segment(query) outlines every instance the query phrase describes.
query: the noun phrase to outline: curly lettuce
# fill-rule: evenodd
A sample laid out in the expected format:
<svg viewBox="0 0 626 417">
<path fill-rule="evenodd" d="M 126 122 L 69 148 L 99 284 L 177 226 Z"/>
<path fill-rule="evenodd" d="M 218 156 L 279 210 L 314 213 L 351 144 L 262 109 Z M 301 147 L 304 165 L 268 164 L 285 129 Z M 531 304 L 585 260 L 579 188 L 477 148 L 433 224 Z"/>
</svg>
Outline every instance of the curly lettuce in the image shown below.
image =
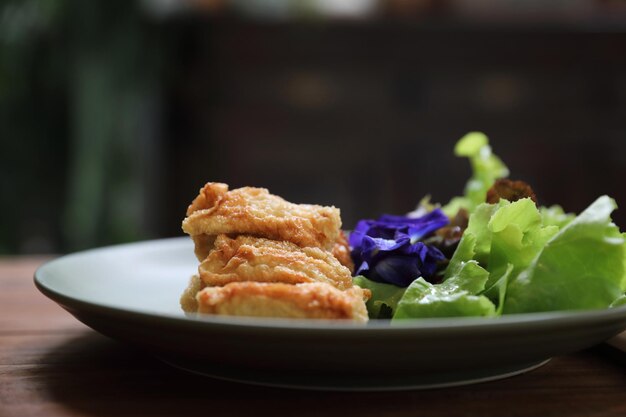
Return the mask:
<svg viewBox="0 0 626 417">
<path fill-rule="evenodd" d="M 459 209 L 463 208 L 471 212 L 480 204 L 485 202 L 487 192 L 497 179 L 504 178 L 509 175 L 509 171 L 505 164 L 493 153 L 486 135 L 480 132 L 470 132 L 460 139 L 457 143 L 454 149 L 455 155 L 459 157 L 468 157 L 472 168 L 472 175 L 465 187 L 463 196 L 454 198 L 442 209 L 446 214 L 451 217 L 455 215 Z"/>
<path fill-rule="evenodd" d="M 394 318 L 443 317 L 452 316 L 478 316 L 547 311 L 605 308 L 624 304 L 623 295 L 626 288 L 626 238 L 611 221 L 610 214 L 616 208 L 615 201 L 604 195 L 561 229 L 554 224 L 544 225 L 541 213 L 528 198 L 511 203 L 503 200 L 498 204 L 481 204 L 471 216 L 468 227 L 451 260 L 442 284 L 428 284 L 419 279 L 413 282 L 399 302 Z"/>
<path fill-rule="evenodd" d="M 434 285 L 419 277 L 407 289 L 404 295 L 398 304 L 394 319 L 441 317 L 472 316 L 496 316 L 496 310 L 494 305 L 486 296 L 474 295 L 468 290 L 463 288 L 462 280 L 453 279 L 440 284 Z"/>
<path fill-rule="evenodd" d="M 370 290 L 372 295 L 366 303 L 369 317 L 373 319 L 389 319 L 393 317 L 398 303 L 407 289 L 406 287 L 400 287 L 392 284 L 376 282 L 363 276 L 355 276 L 353 280 L 354 285 Z"/>
<path fill-rule="evenodd" d="M 529 197 L 512 202 L 502 199 L 496 204 L 485 203 L 486 194 L 495 181 L 508 175 L 508 170 L 499 158 L 492 153 L 487 137 L 483 133 L 473 132 L 462 138 L 455 147 L 455 155 L 469 157 L 473 173 L 465 188 L 464 196 L 453 198 L 442 210 L 449 216 L 454 216 L 461 207 L 470 213 L 468 225 L 445 271 L 442 282 L 434 284 L 418 276 L 413 277 L 409 286 L 405 288 L 376 283 L 362 282 L 363 286 L 372 290 L 373 298 L 367 303 L 372 318 L 383 318 L 392 315 L 394 320 L 410 318 L 468 316 L 495 316 L 506 314 L 561 310 L 597 309 L 626 305 L 626 237 L 611 220 L 611 214 L 616 207 L 615 201 L 607 196 L 600 197 L 578 216 L 565 212 L 560 206 L 538 207 Z"/>
<path fill-rule="evenodd" d="M 610 214 L 617 207 L 615 201 L 607 196 L 602 196 L 562 229 L 544 245 L 531 264 L 511 280 L 508 286 L 504 308 L 504 314 L 516 313 L 561 310 L 606 308 L 623 295 L 626 284 L 626 275 L 625 266 L 626 252 L 625 237 L 611 221 Z"/>
</svg>

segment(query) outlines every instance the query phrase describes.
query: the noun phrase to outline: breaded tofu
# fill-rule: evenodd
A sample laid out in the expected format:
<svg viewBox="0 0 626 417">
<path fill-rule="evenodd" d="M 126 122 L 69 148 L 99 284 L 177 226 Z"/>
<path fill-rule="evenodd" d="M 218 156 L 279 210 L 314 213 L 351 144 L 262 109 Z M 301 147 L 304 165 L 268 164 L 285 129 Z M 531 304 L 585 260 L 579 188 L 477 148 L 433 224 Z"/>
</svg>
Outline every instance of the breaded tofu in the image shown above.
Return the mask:
<svg viewBox="0 0 626 417">
<path fill-rule="evenodd" d="M 180 298 L 180 305 L 183 311 L 189 313 L 196 312 L 198 308 L 196 297 L 199 291 L 205 287 L 204 283 L 200 279 L 198 275 L 193 275 L 190 280 L 187 287 L 182 294 Z"/>
<path fill-rule="evenodd" d="M 220 286 L 239 281 L 269 282 L 293 284 L 312 282 L 320 282 L 327 283 L 341 290 L 352 287 L 352 278 L 350 270 L 339 262 L 332 253 L 316 247 L 300 247 L 293 243 L 286 241 L 279 241 L 243 235 L 231 238 L 226 235 L 218 235 L 214 243 L 214 248 L 200 265 L 198 271 L 201 279 L 206 286 Z"/>
<path fill-rule="evenodd" d="M 356 286 L 344 291 L 338 289 L 331 285 L 319 282 L 298 284 L 243 282 L 234 282 L 221 287 L 206 287 L 197 294 L 198 311 L 202 313 L 241 316 L 292 318 L 305 319 L 349 319 L 359 322 L 366 322 L 368 318 L 365 302 L 371 293 Z"/>
<path fill-rule="evenodd" d="M 317 247 L 331 251 L 338 237 L 341 225 L 340 212 L 338 208 L 315 205 L 290 203 L 263 188 L 245 187 L 228 191 L 228 185 L 220 183 L 207 183 L 200 191 L 187 210 L 187 215 L 182 224 L 183 230 L 193 237 L 200 235 L 214 236 L 220 234 L 244 234 L 291 242 L 302 247 Z M 194 237 L 194 242 L 202 247 L 196 249 L 196 254 L 201 261 L 210 249 L 210 241 L 200 241 Z"/>
<path fill-rule="evenodd" d="M 352 259 L 348 240 L 346 234 L 341 230 L 333 247 L 332 252 L 333 256 L 343 265 L 347 267 L 352 274 L 354 271 L 354 263 Z"/>
<path fill-rule="evenodd" d="M 202 261 L 209 255 L 210 251 L 214 248 L 214 244 L 216 237 L 215 235 L 209 235 L 201 234 L 199 235 L 191 236 L 194 243 L 194 252 L 198 260 Z"/>
</svg>

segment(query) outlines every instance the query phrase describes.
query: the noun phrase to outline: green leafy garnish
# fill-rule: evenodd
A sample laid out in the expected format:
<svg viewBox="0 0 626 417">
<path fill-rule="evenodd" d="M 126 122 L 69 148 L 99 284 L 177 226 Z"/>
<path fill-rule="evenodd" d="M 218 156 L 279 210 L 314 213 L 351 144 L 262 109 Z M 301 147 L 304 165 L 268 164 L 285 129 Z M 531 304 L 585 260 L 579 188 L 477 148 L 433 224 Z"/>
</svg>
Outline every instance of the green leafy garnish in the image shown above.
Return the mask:
<svg viewBox="0 0 626 417">
<path fill-rule="evenodd" d="M 565 227 L 545 245 L 529 267 L 523 270 L 509 283 L 503 313 L 515 313 L 541 311 L 583 309 L 606 308 L 623 294 L 626 283 L 625 259 L 626 249 L 624 236 L 611 221 L 610 214 L 616 207 L 615 201 L 606 196 L 602 196 Z"/>
<path fill-rule="evenodd" d="M 390 319 L 393 315 L 399 301 L 407 289 L 390 284 L 375 282 L 363 276 L 357 276 L 353 278 L 353 284 L 365 289 L 369 289 L 372 293 L 372 297 L 367 301 L 366 305 L 369 317 L 377 319 Z"/>
<path fill-rule="evenodd" d="M 563 310 L 598 309 L 626 305 L 626 237 L 611 220 L 611 214 L 616 207 L 615 201 L 607 196 L 600 197 L 578 216 L 567 213 L 559 206 L 539 207 L 528 197 L 511 202 L 501 198 L 497 204 L 485 203 L 486 194 L 495 181 L 508 175 L 508 170 L 498 157 L 493 155 L 485 134 L 474 132 L 462 138 L 455 147 L 455 155 L 469 157 L 473 173 L 463 196 L 454 198 L 443 209 L 447 216 L 454 216 L 461 207 L 470 213 L 467 227 L 443 275 L 442 282 L 435 285 L 417 276 L 406 289 L 390 285 L 377 283 L 362 277 L 355 278 L 355 283 L 372 291 L 372 299 L 367 303 L 371 318 L 386 318 L 393 313 L 393 320 L 412 318 L 466 316 L 495 316 L 506 314 Z"/>
<path fill-rule="evenodd" d="M 576 216 L 571 213 L 565 213 L 562 207 L 555 205 L 549 207 L 541 207 L 540 211 L 542 219 L 544 225 L 552 225 L 557 226 L 561 228 L 565 226 L 571 222 Z"/>
<path fill-rule="evenodd" d="M 504 164 L 497 156 L 493 154 L 486 135 L 480 132 L 470 132 L 458 141 L 454 150 L 456 156 L 469 158 L 472 169 L 472 175 L 465 187 L 464 196 L 453 198 L 447 205 L 443 207 L 443 211 L 450 217 L 455 215 L 461 207 L 471 212 L 480 204 L 485 202 L 486 194 L 489 189 L 497 179 L 507 177 L 509 173 L 508 169 Z"/>
<path fill-rule="evenodd" d="M 487 297 L 473 294 L 457 285 L 456 280 L 449 280 L 441 284 L 434 285 L 419 277 L 408 287 L 404 296 L 400 301 L 394 316 L 394 320 L 410 318 L 446 317 L 467 316 L 492 316 L 496 314 L 495 306 Z"/>
</svg>

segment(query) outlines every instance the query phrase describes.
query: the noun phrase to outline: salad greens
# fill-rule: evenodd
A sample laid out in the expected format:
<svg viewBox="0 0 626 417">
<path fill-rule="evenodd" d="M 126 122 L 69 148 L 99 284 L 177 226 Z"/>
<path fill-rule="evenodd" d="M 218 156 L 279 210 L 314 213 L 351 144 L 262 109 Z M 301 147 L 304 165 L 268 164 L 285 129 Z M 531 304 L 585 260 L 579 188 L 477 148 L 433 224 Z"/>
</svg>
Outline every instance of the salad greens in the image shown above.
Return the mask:
<svg viewBox="0 0 626 417">
<path fill-rule="evenodd" d="M 504 313 L 516 313 L 530 311 L 540 311 L 593 308 L 605 308 L 622 295 L 626 286 L 625 259 L 626 249 L 624 236 L 611 221 L 610 214 L 616 207 L 615 202 L 607 196 L 602 196 L 570 223 L 561 229 L 540 251 L 529 266 L 525 268 L 510 281 L 504 307 Z"/>
<path fill-rule="evenodd" d="M 563 209 L 559 205 L 555 205 L 550 207 L 540 207 L 540 212 L 542 217 L 542 221 L 544 225 L 553 225 L 557 226 L 561 228 L 565 226 L 573 220 L 576 216 L 570 213 L 565 213 Z"/>
<path fill-rule="evenodd" d="M 416 279 L 407 289 L 404 295 L 400 300 L 393 319 L 423 317 L 480 316 L 491 316 L 496 314 L 496 307 L 485 295 L 479 295 L 484 289 L 489 276 L 488 272 L 477 264 L 475 260 L 452 265 L 453 273 L 440 284 L 432 284 L 420 278 Z"/>
<path fill-rule="evenodd" d="M 360 276 L 354 278 L 355 284 L 373 291 L 367 306 L 371 318 L 391 318 L 395 320 L 410 318 L 468 316 L 497 316 L 503 314 L 564 310 L 608 308 L 626 304 L 626 233 L 621 233 L 610 217 L 616 206 L 615 201 L 606 196 L 600 197 L 578 216 L 565 213 L 560 206 L 539 207 L 528 197 L 511 202 L 501 198 L 497 204 L 485 203 L 487 192 L 495 181 L 508 175 L 508 170 L 499 158 L 492 153 L 487 137 L 481 133 L 474 132 L 463 137 L 455 146 L 455 155 L 469 157 L 473 171 L 463 196 L 452 199 L 442 210 L 451 219 L 461 209 L 467 210 L 469 217 L 466 228 L 439 281 L 423 276 L 414 276 L 407 288 L 379 282 Z"/>
<path fill-rule="evenodd" d="M 465 195 L 461 197 L 454 197 L 443 209 L 444 213 L 450 217 L 454 216 L 460 208 L 464 208 L 471 212 L 480 204 L 484 202 L 488 190 L 493 184 L 495 180 L 509 176 L 509 170 L 499 158 L 493 154 L 486 135 L 480 132 L 471 132 L 459 140 L 455 147 L 454 152 L 456 156 L 469 158 L 473 173 L 465 187 Z"/>
<path fill-rule="evenodd" d="M 369 317 L 377 319 L 388 319 L 392 318 L 393 311 L 395 310 L 399 301 L 403 296 L 407 288 L 397 286 L 392 284 L 380 283 L 366 278 L 362 276 L 357 276 L 353 278 L 353 283 L 362 288 L 368 289 L 372 292 L 372 296 L 366 303 Z"/>
</svg>

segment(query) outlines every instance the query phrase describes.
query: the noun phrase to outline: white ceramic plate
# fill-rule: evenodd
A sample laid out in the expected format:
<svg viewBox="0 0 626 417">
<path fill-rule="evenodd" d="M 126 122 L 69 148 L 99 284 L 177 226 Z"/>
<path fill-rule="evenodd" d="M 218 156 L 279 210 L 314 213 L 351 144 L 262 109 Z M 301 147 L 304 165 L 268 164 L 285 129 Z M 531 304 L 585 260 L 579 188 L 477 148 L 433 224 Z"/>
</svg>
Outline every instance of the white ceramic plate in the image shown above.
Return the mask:
<svg viewBox="0 0 626 417">
<path fill-rule="evenodd" d="M 85 324 L 106 335 L 141 346 L 172 365 L 194 372 L 226 379 L 270 385 L 322 389 L 383 390 L 448 386 L 500 378 L 526 371 L 541 365 L 553 356 L 587 348 L 605 340 L 626 328 L 626 306 L 604 310 L 513 315 L 497 318 L 468 318 L 412 320 L 396 325 L 374 320 L 366 325 L 339 321 L 260 319 L 221 316 L 187 317 L 180 309 L 178 299 L 198 265 L 190 238 L 176 238 L 109 247 L 72 254 L 47 263 L 35 273 L 35 283 L 44 294 L 54 300 Z"/>
</svg>

